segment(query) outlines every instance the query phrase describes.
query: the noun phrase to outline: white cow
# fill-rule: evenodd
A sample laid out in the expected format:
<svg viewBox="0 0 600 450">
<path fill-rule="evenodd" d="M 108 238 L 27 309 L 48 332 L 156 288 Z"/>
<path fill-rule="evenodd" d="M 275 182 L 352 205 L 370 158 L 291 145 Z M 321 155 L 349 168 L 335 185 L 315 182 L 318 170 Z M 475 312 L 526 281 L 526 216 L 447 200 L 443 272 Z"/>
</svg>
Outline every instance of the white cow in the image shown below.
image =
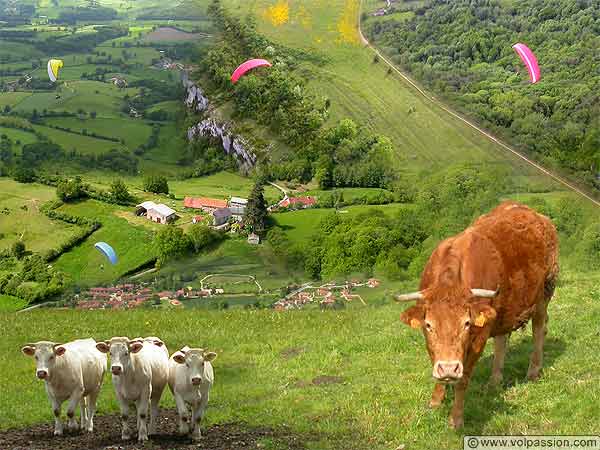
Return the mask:
<svg viewBox="0 0 600 450">
<path fill-rule="evenodd" d="M 206 352 L 202 349 L 195 348 L 191 349 L 187 346 L 172 355 L 169 364 L 169 387 L 175 399 L 179 416 L 179 432 L 184 435 L 191 432 L 193 440 L 199 440 L 201 436 L 200 424 L 209 400 L 209 393 L 214 381 L 213 368 L 211 362 L 216 358 L 217 354 L 212 352 Z M 191 405 L 192 415 L 190 421 L 188 406 Z"/>
<path fill-rule="evenodd" d="M 168 351 L 162 340 L 154 337 L 142 339 L 138 338 L 131 340 L 126 337 L 114 337 L 108 341 L 97 343 L 97 349 L 104 353 L 110 353 L 111 359 L 111 369 L 114 388 L 121 408 L 122 430 L 122 439 L 127 440 L 131 438 L 127 420 L 128 420 L 130 403 L 135 403 L 137 411 L 138 441 L 142 442 L 148 440 L 148 435 L 156 434 L 156 424 L 158 416 L 160 399 L 168 380 Z M 150 424 L 147 428 L 147 420 L 149 405 L 151 409 Z"/>
<path fill-rule="evenodd" d="M 96 403 L 101 387 L 106 367 L 107 357 L 96 350 L 96 342 L 92 339 L 83 339 L 63 344 L 44 341 L 25 345 L 21 350 L 25 355 L 35 357 L 37 379 L 44 380 L 48 398 L 52 406 L 55 419 L 54 435 L 59 436 L 63 434 L 63 425 L 60 419 L 62 403 L 69 399 L 67 411 L 68 422 L 67 426 L 70 431 L 78 430 L 79 427 L 74 417 L 76 406 L 80 404 L 81 428 L 93 432 L 93 420 L 96 409 Z"/>
</svg>

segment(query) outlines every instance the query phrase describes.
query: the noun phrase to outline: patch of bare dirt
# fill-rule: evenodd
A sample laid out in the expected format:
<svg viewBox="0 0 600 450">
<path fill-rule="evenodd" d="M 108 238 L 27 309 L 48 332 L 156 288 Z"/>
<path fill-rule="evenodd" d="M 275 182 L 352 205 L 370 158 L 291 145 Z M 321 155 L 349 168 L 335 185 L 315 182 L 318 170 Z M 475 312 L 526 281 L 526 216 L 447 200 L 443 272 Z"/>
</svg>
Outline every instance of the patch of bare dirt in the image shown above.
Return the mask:
<svg viewBox="0 0 600 450">
<path fill-rule="evenodd" d="M 285 359 L 291 359 L 301 354 L 305 351 L 303 348 L 297 347 L 290 347 L 292 348 L 288 348 L 281 351 L 281 357 Z"/>
<path fill-rule="evenodd" d="M 293 384 L 293 387 L 298 388 L 305 388 L 313 386 L 318 386 L 334 384 L 341 384 L 345 381 L 343 377 L 322 375 L 315 378 L 311 381 L 299 380 Z"/>
<path fill-rule="evenodd" d="M 94 421 L 95 431 L 91 433 L 78 432 L 58 437 L 53 437 L 54 421 L 24 429 L 17 429 L 0 432 L 0 450 L 193 450 L 206 449 L 217 450 L 247 450 L 264 448 L 263 441 L 275 442 L 287 449 L 294 450 L 305 449 L 302 438 L 285 430 L 275 430 L 268 428 L 253 428 L 240 423 L 220 424 L 202 430 L 203 436 L 200 442 L 195 443 L 188 437 L 182 437 L 177 434 L 177 415 L 175 410 L 163 410 L 158 428 L 159 434 L 153 437 L 144 445 L 138 444 L 136 440 L 122 441 L 119 415 L 97 416 Z M 136 426 L 132 421 L 131 426 Z"/>
<path fill-rule="evenodd" d="M 312 380 L 312 384 L 317 385 L 337 384 L 341 384 L 345 381 L 343 377 L 335 376 L 329 376 L 323 375 L 325 376 L 320 376 L 315 378 Z"/>
</svg>

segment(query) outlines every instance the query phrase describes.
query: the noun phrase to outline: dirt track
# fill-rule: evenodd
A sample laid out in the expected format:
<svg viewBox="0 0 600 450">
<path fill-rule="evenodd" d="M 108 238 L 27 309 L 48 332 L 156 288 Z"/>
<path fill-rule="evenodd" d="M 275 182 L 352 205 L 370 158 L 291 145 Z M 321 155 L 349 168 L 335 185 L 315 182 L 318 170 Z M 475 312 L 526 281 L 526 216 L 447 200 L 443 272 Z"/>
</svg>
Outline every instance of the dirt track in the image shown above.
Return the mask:
<svg viewBox="0 0 600 450">
<path fill-rule="evenodd" d="M 120 420 L 117 415 L 97 416 L 94 421 L 95 431 L 91 434 L 80 432 L 57 437 L 53 437 L 53 421 L 25 429 L 12 430 L 0 432 L 0 450 L 160 450 L 239 450 L 264 448 L 261 442 L 267 441 L 276 442 L 285 449 L 300 450 L 304 449 L 301 438 L 285 431 L 276 431 L 266 428 L 251 428 L 241 424 L 222 424 L 202 429 L 203 437 L 199 443 L 193 443 L 190 438 L 177 436 L 177 419 L 175 410 L 162 410 L 160 423 L 158 429 L 159 433 L 143 446 L 134 441 L 121 441 L 120 432 Z M 132 420 L 131 427 L 136 424 Z"/>
</svg>

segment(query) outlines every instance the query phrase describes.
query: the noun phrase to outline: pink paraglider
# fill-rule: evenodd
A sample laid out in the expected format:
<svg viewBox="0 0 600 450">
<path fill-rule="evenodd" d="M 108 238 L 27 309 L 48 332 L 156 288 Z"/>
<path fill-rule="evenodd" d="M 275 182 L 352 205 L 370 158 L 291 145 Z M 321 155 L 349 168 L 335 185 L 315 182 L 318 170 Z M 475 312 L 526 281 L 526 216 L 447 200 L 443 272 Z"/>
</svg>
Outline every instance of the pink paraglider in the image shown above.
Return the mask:
<svg viewBox="0 0 600 450">
<path fill-rule="evenodd" d="M 530 77 L 531 83 L 536 83 L 541 79 L 541 75 L 536 56 L 534 54 L 526 45 L 521 43 L 516 43 L 518 44 L 513 45 L 513 48 L 527 67 Z"/>
<path fill-rule="evenodd" d="M 233 73 L 231 77 L 231 81 L 235 84 L 239 79 L 249 71 L 259 67 L 271 67 L 271 63 L 263 59 L 252 59 L 245 62 L 238 67 Z"/>
</svg>

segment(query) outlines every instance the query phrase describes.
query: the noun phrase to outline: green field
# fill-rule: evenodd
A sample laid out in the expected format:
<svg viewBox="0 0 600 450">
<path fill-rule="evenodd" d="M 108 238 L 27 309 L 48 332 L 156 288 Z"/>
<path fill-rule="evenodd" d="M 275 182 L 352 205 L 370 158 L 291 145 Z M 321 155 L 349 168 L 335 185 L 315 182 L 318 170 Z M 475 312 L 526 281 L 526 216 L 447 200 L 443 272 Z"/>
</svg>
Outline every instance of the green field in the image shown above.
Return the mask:
<svg viewBox="0 0 600 450">
<path fill-rule="evenodd" d="M 51 422 L 52 416 L 42 384 L 34 380 L 34 364 L 17 350 L 26 342 L 48 339 L 60 342 L 87 335 L 101 340 L 116 335 L 142 336 L 159 335 L 172 351 L 184 345 L 196 345 L 216 351 L 219 355 L 215 363 L 215 382 L 206 418 L 208 424 L 243 421 L 247 426 L 287 427 L 311 450 L 390 450 L 400 446 L 420 450 L 462 448 L 462 435 L 473 434 L 588 434 L 597 427 L 599 373 L 588 349 L 598 347 L 595 325 L 600 319 L 600 309 L 596 301 L 599 278 L 566 273 L 550 306 L 550 321 L 543 378 L 537 383 L 525 382 L 528 359 L 532 347 L 530 331 L 513 334 L 504 371 L 505 384 L 496 390 L 485 387 L 491 370 L 490 344 L 476 371 L 467 396 L 465 412 L 466 429 L 458 434 L 446 425 L 451 402 L 446 401 L 438 411 L 427 407 L 432 387 L 429 361 L 420 335 L 398 321 L 401 308 L 396 305 L 350 309 L 342 312 L 318 312 L 283 313 L 235 310 L 227 312 L 204 311 L 200 314 L 191 314 L 187 311 L 165 311 L 89 312 L 82 321 L 82 313 L 74 311 L 36 311 L 18 316 L 0 314 L 0 328 L 12 329 L 0 344 L 0 369 L 5 378 L 0 387 L 0 412 L 4 419 L 0 425 L 3 429 L 39 422 Z M 99 414 L 118 411 L 108 375 L 99 402 Z M 332 384 L 314 384 L 321 375 L 335 377 Z M 167 391 L 162 402 L 164 407 L 174 407 L 171 395 Z"/>
<path fill-rule="evenodd" d="M 45 120 L 45 123 L 60 126 L 65 128 L 69 128 L 74 131 L 81 132 L 85 130 L 89 133 L 95 133 L 100 136 L 104 136 L 116 138 L 125 140 L 125 144 L 129 149 L 133 150 L 139 146 L 146 143 L 152 131 L 151 126 L 146 122 L 139 120 L 125 120 L 117 118 L 99 118 L 93 119 L 89 118 L 85 119 L 73 118 L 54 118 Z M 104 145 L 114 145 L 110 141 Z M 120 144 L 115 144 L 116 148 Z"/>
<path fill-rule="evenodd" d="M 44 202 L 55 198 L 55 190 L 46 186 L 34 184 L 20 184 L 6 178 L 0 178 L 0 209 L 8 208 L 8 213 L 0 214 L 0 249 L 6 249 L 20 238 L 25 244 L 27 249 L 36 252 L 42 252 L 55 247 L 57 243 L 64 241 L 78 231 L 77 226 L 51 220 L 38 211 Z"/>
<path fill-rule="evenodd" d="M 109 282 L 132 270 L 153 260 L 155 256 L 152 246 L 152 235 L 149 229 L 138 225 L 132 225 L 124 217 L 130 209 L 118 207 L 91 200 L 74 204 L 64 205 L 58 210 L 76 216 L 81 216 L 94 220 L 98 220 L 102 223 L 102 227 L 81 244 L 69 252 L 61 256 L 55 263 L 56 268 L 68 274 L 73 282 L 78 284 L 95 285 Z M 113 267 L 100 252 L 94 248 L 94 244 L 100 241 L 108 242 L 115 250 L 120 260 Z"/>
</svg>

